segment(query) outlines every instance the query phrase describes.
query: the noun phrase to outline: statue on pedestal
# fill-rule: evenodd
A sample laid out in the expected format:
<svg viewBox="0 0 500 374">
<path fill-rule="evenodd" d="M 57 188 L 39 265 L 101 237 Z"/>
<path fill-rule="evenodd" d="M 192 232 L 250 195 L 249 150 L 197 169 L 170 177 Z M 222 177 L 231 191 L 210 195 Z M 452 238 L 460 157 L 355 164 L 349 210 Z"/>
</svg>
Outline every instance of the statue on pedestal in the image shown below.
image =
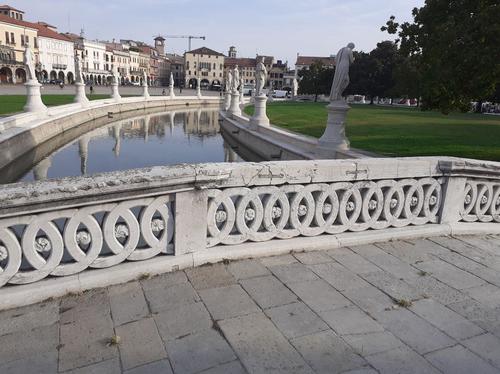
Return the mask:
<svg viewBox="0 0 500 374">
<path fill-rule="evenodd" d="M 232 88 L 233 84 L 233 71 L 229 69 L 227 73 L 226 84 L 226 92 L 230 92 Z"/>
<path fill-rule="evenodd" d="M 173 89 L 174 85 L 174 80 L 173 73 L 170 73 L 170 87 L 172 87 Z"/>
<path fill-rule="evenodd" d="M 297 78 L 294 77 L 292 83 L 292 97 L 297 97 L 298 93 L 298 82 Z"/>
<path fill-rule="evenodd" d="M 27 81 L 32 81 L 37 80 L 35 70 L 35 56 L 29 44 L 27 42 L 26 46 L 26 50 L 25 48 L 23 62 L 26 67 L 27 73 Z"/>
<path fill-rule="evenodd" d="M 347 46 L 340 49 L 336 56 L 336 68 L 331 90 L 330 98 L 330 102 L 342 100 L 342 95 L 345 90 L 349 84 L 349 69 L 350 65 L 354 62 L 353 51 L 355 47 L 354 43 L 349 43 Z"/>
<path fill-rule="evenodd" d="M 264 95 L 264 92 L 262 91 L 265 86 L 268 73 L 266 68 L 264 64 L 264 58 L 263 56 L 259 58 L 259 62 L 257 63 L 255 75 L 256 79 L 256 96 L 259 96 Z"/>
<path fill-rule="evenodd" d="M 143 71 L 143 86 L 148 86 L 147 80 L 147 76 L 146 71 Z"/>
<path fill-rule="evenodd" d="M 74 61 L 75 67 L 75 74 L 76 82 L 79 83 L 84 83 L 84 80 L 82 72 L 82 64 L 80 59 L 78 55 L 75 55 Z"/>
<path fill-rule="evenodd" d="M 232 91 L 233 92 L 237 92 L 238 86 L 240 82 L 240 75 L 238 65 L 235 65 L 233 72 L 233 86 L 231 87 Z"/>
</svg>

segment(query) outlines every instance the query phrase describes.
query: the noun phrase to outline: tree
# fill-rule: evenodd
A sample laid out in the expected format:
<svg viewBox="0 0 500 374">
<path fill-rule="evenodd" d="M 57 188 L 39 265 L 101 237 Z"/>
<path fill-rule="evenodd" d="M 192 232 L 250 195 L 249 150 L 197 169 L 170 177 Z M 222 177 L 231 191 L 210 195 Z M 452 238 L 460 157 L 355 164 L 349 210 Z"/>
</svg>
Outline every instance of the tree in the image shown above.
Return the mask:
<svg viewBox="0 0 500 374">
<path fill-rule="evenodd" d="M 500 23 L 498 19 L 500 8 L 499 0 L 427 0 L 423 7 L 413 9 L 413 22 L 399 24 L 392 15 L 382 30 L 399 36 L 400 51 L 403 57 L 419 56 L 419 74 L 421 87 L 422 103 L 424 109 L 438 109 L 445 113 L 455 110 L 468 110 L 472 101 L 482 101 L 491 96 L 500 80 L 500 44 L 497 39 L 500 34 Z"/>
<path fill-rule="evenodd" d="M 315 103 L 321 93 L 326 95 L 330 93 L 331 86 L 333 79 L 334 69 L 330 69 L 325 67 L 320 60 L 313 62 L 308 69 L 302 69 L 298 74 L 301 79 L 300 81 L 298 93 L 301 94 L 313 94 L 315 97 Z"/>
<path fill-rule="evenodd" d="M 405 57 L 400 55 L 396 66 L 393 73 L 395 85 L 391 91 L 392 96 L 397 96 L 411 98 L 416 98 L 418 104 L 422 95 L 421 82 L 421 72 L 420 68 L 421 64 L 420 59 L 421 55 L 413 55 Z"/>
</svg>

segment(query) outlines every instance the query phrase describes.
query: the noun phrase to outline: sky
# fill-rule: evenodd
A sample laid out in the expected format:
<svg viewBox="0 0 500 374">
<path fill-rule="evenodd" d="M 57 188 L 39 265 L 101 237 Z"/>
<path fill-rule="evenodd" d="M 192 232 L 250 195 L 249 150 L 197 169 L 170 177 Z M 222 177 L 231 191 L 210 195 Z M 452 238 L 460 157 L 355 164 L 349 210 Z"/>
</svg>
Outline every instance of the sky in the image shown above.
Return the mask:
<svg viewBox="0 0 500 374">
<path fill-rule="evenodd" d="M 206 41 L 193 39 L 192 49 L 205 46 L 225 54 L 231 45 L 237 46 L 238 57 L 253 57 L 257 54 L 270 55 L 294 65 L 297 53 L 310 56 L 330 56 L 351 41 L 356 44 L 356 50 L 371 51 L 380 40 L 394 39 L 391 35 L 379 31 L 392 14 L 400 21 L 411 20 L 411 10 L 424 4 L 423 0 L 229 0 L 7 0 L 6 3 L 25 12 L 25 21 L 43 21 L 58 27 L 60 32 L 68 31 L 79 34 L 82 27 L 86 38 L 104 40 L 134 39 L 153 44 L 153 37 L 157 35 L 185 35 L 206 36 Z M 188 49 L 188 39 L 166 39 L 167 52 L 182 54 Z"/>
</svg>

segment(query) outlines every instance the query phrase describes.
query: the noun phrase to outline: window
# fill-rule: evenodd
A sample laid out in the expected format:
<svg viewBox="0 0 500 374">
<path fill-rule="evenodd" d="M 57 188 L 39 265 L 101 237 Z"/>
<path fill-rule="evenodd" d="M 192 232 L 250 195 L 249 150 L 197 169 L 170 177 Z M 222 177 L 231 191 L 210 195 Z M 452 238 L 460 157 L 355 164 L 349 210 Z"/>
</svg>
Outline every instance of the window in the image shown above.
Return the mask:
<svg viewBox="0 0 500 374">
<path fill-rule="evenodd" d="M 6 44 L 10 44 L 10 41 L 9 34 L 6 30 L 5 35 Z"/>
<path fill-rule="evenodd" d="M 28 35 L 25 35 L 25 44 L 29 44 L 29 39 Z"/>
<path fill-rule="evenodd" d="M 213 68 L 215 71 L 216 67 L 216 63 L 213 63 Z"/>
<path fill-rule="evenodd" d="M 24 35 L 21 35 L 21 45 L 24 46 L 25 44 Z"/>
<path fill-rule="evenodd" d="M 14 33 L 11 33 L 11 44 L 14 44 L 15 46 L 15 42 Z"/>
</svg>

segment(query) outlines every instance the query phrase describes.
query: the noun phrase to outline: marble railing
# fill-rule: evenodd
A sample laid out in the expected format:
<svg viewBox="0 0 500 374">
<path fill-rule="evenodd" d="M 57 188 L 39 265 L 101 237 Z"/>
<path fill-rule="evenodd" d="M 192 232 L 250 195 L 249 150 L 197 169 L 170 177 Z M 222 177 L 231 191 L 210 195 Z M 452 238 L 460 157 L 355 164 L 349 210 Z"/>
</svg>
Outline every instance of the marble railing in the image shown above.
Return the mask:
<svg viewBox="0 0 500 374">
<path fill-rule="evenodd" d="M 281 251 L 307 250 L 344 245 L 348 237 L 350 243 L 375 241 L 417 236 L 442 235 L 464 232 L 500 233 L 500 163 L 450 158 L 407 158 L 401 159 L 326 160 L 227 164 L 182 165 L 171 167 L 161 167 L 34 183 L 7 185 L 0 188 L 0 286 L 32 283 L 47 278 L 70 278 L 82 289 L 82 274 L 92 275 L 111 267 L 125 269 L 126 274 L 116 278 L 122 281 L 147 273 L 161 272 L 158 264 L 176 261 L 177 266 L 184 267 L 231 258 L 271 254 Z M 107 285 L 115 282 L 109 273 L 104 281 L 91 284 Z"/>
</svg>

